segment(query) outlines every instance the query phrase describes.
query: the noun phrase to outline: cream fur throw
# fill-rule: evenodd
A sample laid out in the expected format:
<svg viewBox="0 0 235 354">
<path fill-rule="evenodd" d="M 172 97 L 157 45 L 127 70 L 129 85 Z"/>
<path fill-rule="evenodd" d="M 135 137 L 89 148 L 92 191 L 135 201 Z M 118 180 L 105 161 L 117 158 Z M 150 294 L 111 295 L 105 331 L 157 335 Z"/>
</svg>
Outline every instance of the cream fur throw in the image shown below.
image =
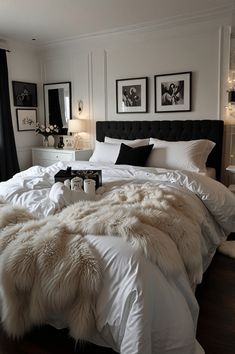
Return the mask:
<svg viewBox="0 0 235 354">
<path fill-rule="evenodd" d="M 98 262 L 92 253 L 88 245 L 81 236 L 70 231 L 64 223 L 59 221 L 54 217 L 49 217 L 42 220 L 33 220 L 31 215 L 22 209 L 5 205 L 0 207 L 0 276 L 1 318 L 3 326 L 8 334 L 13 337 L 19 337 L 23 335 L 35 325 L 45 324 L 53 314 L 62 314 L 70 329 L 70 334 L 76 339 L 87 338 L 94 325 L 94 314 L 95 302 L 100 286 L 101 274 Z"/>
<path fill-rule="evenodd" d="M 235 241 L 233 240 L 230 240 L 222 242 L 222 244 L 218 247 L 218 251 L 223 254 L 230 257 L 231 258 L 235 258 Z"/>
<path fill-rule="evenodd" d="M 11 336 L 21 336 L 34 325 L 45 323 L 48 319 L 48 313 L 61 313 L 67 321 L 71 334 L 75 339 L 87 337 L 94 326 L 94 319 L 95 301 L 101 285 L 101 273 L 98 261 L 83 237 L 88 234 L 117 236 L 125 239 L 135 247 L 141 249 L 147 258 L 158 265 L 162 271 L 168 278 L 177 276 L 186 269 L 191 284 L 200 282 L 202 275 L 202 262 L 200 238 L 200 227 L 187 200 L 177 191 L 173 188 L 160 188 L 150 183 L 142 184 L 129 184 L 109 192 L 98 201 L 76 203 L 66 208 L 59 214 L 39 220 L 33 220 L 32 216 L 22 209 L 4 205 L 0 209 L 0 257 L 1 265 L 0 280 L 2 308 L 2 320 L 4 328 Z"/>
</svg>

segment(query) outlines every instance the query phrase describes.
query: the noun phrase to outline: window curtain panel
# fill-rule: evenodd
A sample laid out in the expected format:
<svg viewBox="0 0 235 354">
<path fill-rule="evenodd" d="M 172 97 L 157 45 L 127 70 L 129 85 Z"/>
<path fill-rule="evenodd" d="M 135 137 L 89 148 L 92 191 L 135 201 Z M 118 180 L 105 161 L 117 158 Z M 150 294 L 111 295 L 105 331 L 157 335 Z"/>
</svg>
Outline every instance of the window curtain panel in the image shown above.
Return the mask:
<svg viewBox="0 0 235 354">
<path fill-rule="evenodd" d="M 15 173 L 19 172 L 19 165 L 17 155 L 14 135 L 12 121 L 10 105 L 8 75 L 7 58 L 5 49 L 0 49 L 0 181 L 4 181 L 12 177 Z"/>
</svg>

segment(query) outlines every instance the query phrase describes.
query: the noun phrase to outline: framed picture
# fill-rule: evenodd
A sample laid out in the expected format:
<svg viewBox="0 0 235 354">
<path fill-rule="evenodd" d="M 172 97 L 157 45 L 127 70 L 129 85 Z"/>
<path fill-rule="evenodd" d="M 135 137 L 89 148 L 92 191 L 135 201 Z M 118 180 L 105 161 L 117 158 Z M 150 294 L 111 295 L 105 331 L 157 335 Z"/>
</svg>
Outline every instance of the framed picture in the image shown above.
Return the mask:
<svg viewBox="0 0 235 354">
<path fill-rule="evenodd" d="M 124 79 L 116 80 L 116 109 L 117 113 L 147 113 L 147 109 L 148 77 L 142 77 L 142 78 L 138 78 Z"/>
<path fill-rule="evenodd" d="M 25 107 L 37 107 L 37 85 L 33 83 L 29 83 L 16 81 L 12 81 L 13 91 L 14 106 Z"/>
<path fill-rule="evenodd" d="M 182 112 L 191 111 L 191 82 L 192 72 L 184 72 L 180 73 L 177 73 L 161 75 L 154 75 L 155 91 L 155 113 L 162 112 Z"/>
<path fill-rule="evenodd" d="M 36 127 L 37 117 L 37 113 L 36 109 L 16 109 L 17 123 L 18 132 L 19 131 L 34 131 Z"/>
</svg>

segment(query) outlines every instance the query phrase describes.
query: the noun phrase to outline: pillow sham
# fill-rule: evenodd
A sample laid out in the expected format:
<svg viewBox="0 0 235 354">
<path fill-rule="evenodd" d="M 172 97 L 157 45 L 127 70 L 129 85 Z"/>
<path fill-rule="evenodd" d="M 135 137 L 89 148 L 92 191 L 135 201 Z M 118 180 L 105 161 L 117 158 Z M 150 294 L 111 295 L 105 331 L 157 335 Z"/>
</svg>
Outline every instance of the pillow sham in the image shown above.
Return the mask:
<svg viewBox="0 0 235 354">
<path fill-rule="evenodd" d="M 192 171 L 197 172 L 206 172 L 206 163 L 208 156 L 212 150 L 216 143 L 206 139 L 193 140 L 189 141 L 167 141 L 151 138 L 150 139 L 150 144 L 154 144 L 154 148 L 153 148 L 149 157 L 147 161 L 146 166 L 152 167 L 156 167 L 170 169 L 176 169 Z"/>
<path fill-rule="evenodd" d="M 130 140 L 120 139 L 112 138 L 105 136 L 105 140 L 103 140 L 107 143 L 117 144 L 121 145 L 123 142 L 126 145 L 134 147 L 148 145 L 149 143 L 149 138 L 145 139 L 140 139 Z"/>
<path fill-rule="evenodd" d="M 93 153 L 89 160 L 91 162 L 102 162 L 113 163 L 113 165 L 116 161 L 119 153 L 120 147 L 121 146 L 117 144 L 113 144 L 102 142 L 96 141 L 95 146 L 94 152 Z"/>
<path fill-rule="evenodd" d="M 119 154 L 115 164 L 124 164 L 138 166 L 145 166 L 146 162 L 153 147 L 153 143 L 152 145 L 148 145 L 136 147 L 131 147 L 122 143 L 121 145 Z"/>
</svg>

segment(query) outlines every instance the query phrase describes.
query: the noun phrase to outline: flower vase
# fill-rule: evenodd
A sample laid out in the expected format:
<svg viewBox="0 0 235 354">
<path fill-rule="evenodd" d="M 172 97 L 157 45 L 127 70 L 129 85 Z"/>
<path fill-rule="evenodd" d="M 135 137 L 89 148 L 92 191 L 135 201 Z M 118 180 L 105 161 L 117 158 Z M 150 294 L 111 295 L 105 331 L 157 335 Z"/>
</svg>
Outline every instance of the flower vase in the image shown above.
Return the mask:
<svg viewBox="0 0 235 354">
<path fill-rule="evenodd" d="M 49 143 L 49 147 L 54 147 L 55 145 L 55 139 L 53 135 L 50 135 L 48 138 Z"/>
<path fill-rule="evenodd" d="M 47 148 L 48 146 L 49 148 L 49 143 L 48 136 L 44 136 L 43 141 L 43 147 Z"/>
</svg>

